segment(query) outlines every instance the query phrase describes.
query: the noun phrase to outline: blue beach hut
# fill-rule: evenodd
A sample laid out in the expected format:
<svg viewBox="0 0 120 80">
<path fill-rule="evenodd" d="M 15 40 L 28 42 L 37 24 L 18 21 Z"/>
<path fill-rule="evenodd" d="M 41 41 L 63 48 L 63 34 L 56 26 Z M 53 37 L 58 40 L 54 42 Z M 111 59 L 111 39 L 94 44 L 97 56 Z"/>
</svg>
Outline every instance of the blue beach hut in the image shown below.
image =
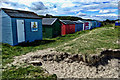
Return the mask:
<svg viewBox="0 0 120 80">
<path fill-rule="evenodd" d="M 97 27 L 101 27 L 101 22 L 97 22 L 98 26 L 97 24 Z"/>
<path fill-rule="evenodd" d="M 75 24 L 75 32 L 82 31 L 83 29 L 83 23 L 79 21 L 73 21 Z"/>
<path fill-rule="evenodd" d="M 1 25 L 0 28 L 2 28 L 2 33 L 1 31 L 2 35 L 0 37 L 2 38 L 2 42 L 5 43 L 7 43 L 13 46 L 23 42 L 31 42 L 35 40 L 42 40 L 42 18 L 41 18 L 36 14 L 33 12 L 18 10 L 11 9 L 1 8 L 0 10 L 0 14 L 1 16 L 0 21 L 3 21 L 0 24 Z"/>
<path fill-rule="evenodd" d="M 115 24 L 115 26 L 120 26 L 120 21 L 116 21 Z"/>
<path fill-rule="evenodd" d="M 97 25 L 96 21 L 91 21 L 92 25 L 91 24 L 91 29 L 98 27 L 97 26 Z"/>
</svg>

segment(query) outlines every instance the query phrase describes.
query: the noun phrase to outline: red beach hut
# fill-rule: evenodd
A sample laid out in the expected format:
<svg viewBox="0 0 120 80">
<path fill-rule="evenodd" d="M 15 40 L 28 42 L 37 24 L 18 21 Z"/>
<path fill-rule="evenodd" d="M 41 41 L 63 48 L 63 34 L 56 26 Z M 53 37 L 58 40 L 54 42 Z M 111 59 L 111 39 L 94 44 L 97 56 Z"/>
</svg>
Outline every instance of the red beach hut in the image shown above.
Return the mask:
<svg viewBox="0 0 120 80">
<path fill-rule="evenodd" d="M 60 20 L 62 25 L 61 28 L 61 35 L 72 34 L 70 33 L 75 33 L 75 23 L 69 20 Z"/>
</svg>

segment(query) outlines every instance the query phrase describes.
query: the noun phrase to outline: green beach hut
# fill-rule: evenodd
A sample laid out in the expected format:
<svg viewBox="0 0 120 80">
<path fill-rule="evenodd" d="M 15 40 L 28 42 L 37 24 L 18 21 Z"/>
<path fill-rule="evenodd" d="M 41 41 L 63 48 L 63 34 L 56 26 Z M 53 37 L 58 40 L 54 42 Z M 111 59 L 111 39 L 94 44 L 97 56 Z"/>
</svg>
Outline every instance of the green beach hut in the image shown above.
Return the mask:
<svg viewBox="0 0 120 80">
<path fill-rule="evenodd" d="M 51 38 L 56 37 L 61 35 L 61 24 L 58 18 L 43 18 L 42 21 L 43 30 L 42 28 L 43 32 L 43 38 Z"/>
</svg>

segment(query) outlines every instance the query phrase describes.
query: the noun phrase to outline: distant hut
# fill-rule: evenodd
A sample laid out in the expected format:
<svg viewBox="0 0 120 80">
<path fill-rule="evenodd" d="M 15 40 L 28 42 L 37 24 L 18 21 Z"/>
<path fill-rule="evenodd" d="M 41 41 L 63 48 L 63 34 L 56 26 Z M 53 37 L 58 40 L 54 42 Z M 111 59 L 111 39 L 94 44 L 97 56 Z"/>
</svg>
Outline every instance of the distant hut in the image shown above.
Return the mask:
<svg viewBox="0 0 120 80">
<path fill-rule="evenodd" d="M 42 19 L 43 31 L 43 37 L 46 38 L 51 38 L 56 37 L 61 35 L 61 23 L 58 18 L 44 18 Z"/>
<path fill-rule="evenodd" d="M 101 27 L 101 22 L 99 22 L 98 27 Z"/>
<path fill-rule="evenodd" d="M 82 20 L 83 24 L 84 22 L 83 29 L 84 30 L 90 30 L 91 28 L 91 22 L 89 21 Z M 81 21 L 80 19 L 79 21 Z"/>
<path fill-rule="evenodd" d="M 33 12 L 18 10 L 11 9 L 1 8 L 0 10 L 0 14 L 1 16 L 0 21 L 2 21 L 2 23 L 0 23 L 0 25 L 3 25 L 1 26 L 0 27 L 1 29 L 2 27 L 2 33 L 1 31 L 2 35 L 2 41 L 3 43 L 7 43 L 11 45 L 16 45 L 22 42 L 30 42 L 36 40 L 42 40 L 42 18 L 41 18 L 36 14 Z"/>
<path fill-rule="evenodd" d="M 120 21 L 116 21 L 115 24 L 115 26 L 120 26 Z"/>
<path fill-rule="evenodd" d="M 61 27 L 62 31 L 61 29 L 61 35 L 72 34 L 70 33 L 75 33 L 75 23 L 69 20 L 60 20 L 62 25 Z"/>
<path fill-rule="evenodd" d="M 83 22 L 77 21 L 73 21 L 75 24 L 75 32 L 80 31 L 84 30 L 83 29 Z"/>
<path fill-rule="evenodd" d="M 101 22 L 97 21 L 96 20 L 97 24 L 97 27 L 101 27 Z"/>
<path fill-rule="evenodd" d="M 89 29 L 88 30 L 92 29 L 92 22 L 90 21 L 85 21 L 89 23 Z"/>
<path fill-rule="evenodd" d="M 95 21 L 91 21 L 92 23 L 91 29 L 98 27 L 97 26 L 97 22 Z"/>
</svg>

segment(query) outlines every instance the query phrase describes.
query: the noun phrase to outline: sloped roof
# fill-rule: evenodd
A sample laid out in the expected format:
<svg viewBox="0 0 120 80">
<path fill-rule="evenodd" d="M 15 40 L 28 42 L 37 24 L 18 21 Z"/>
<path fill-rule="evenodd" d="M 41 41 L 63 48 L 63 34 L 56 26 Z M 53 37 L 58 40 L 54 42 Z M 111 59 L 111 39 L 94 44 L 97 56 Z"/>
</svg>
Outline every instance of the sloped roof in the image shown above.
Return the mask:
<svg viewBox="0 0 120 80">
<path fill-rule="evenodd" d="M 75 23 L 69 20 L 59 20 L 64 24 L 75 24 Z"/>
<path fill-rule="evenodd" d="M 77 21 L 84 23 L 89 22 L 90 24 L 91 21 L 79 20 Z"/>
<path fill-rule="evenodd" d="M 84 21 L 80 20 L 78 20 L 79 22 L 84 23 Z"/>
<path fill-rule="evenodd" d="M 58 18 L 43 18 L 42 21 L 42 25 L 53 25 L 54 23 L 57 19 Z"/>
<path fill-rule="evenodd" d="M 76 24 L 80 24 L 84 22 L 76 21 L 72 21 Z"/>
<path fill-rule="evenodd" d="M 14 18 L 29 18 L 36 19 L 40 19 L 40 17 L 36 14 L 33 12 L 20 10 L 9 9 L 5 8 L 1 8 L 3 11 L 11 17 Z"/>
</svg>

